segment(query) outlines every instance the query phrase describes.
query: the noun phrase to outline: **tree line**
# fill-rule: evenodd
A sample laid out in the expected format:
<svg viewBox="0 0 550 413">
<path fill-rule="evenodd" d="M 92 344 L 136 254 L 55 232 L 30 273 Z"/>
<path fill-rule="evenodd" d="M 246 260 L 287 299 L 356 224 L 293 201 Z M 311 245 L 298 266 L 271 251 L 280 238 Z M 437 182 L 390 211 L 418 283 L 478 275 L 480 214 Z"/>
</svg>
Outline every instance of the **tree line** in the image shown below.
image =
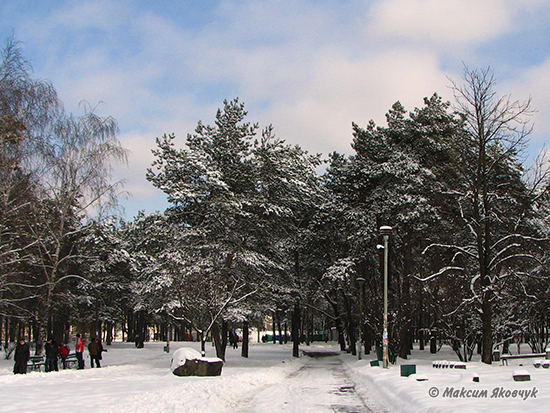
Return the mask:
<svg viewBox="0 0 550 413">
<path fill-rule="evenodd" d="M 126 339 L 143 343 L 149 326 L 156 326 L 160 338 L 186 338 L 192 330 L 204 344 L 211 337 L 218 356 L 223 359 L 229 330 L 239 326 L 246 340 L 249 325 L 261 325 L 269 315 L 282 343 L 290 326 L 294 356 L 298 356 L 298 343 L 311 340 L 321 331 L 334 330 L 342 349 L 355 353 L 358 339 L 369 349 L 382 344 L 382 258 L 375 246 L 381 243 L 380 226 L 392 226 L 389 251 L 389 335 L 392 355 L 407 358 L 415 340 L 422 346 L 432 337 L 451 345 L 461 360 L 470 360 L 477 349 L 488 364 L 494 349 L 527 342 L 533 351 L 543 350 L 549 342 L 548 241 L 548 169 L 542 156 L 529 171 L 521 161 L 530 131 L 531 104 L 496 95 L 496 81 L 491 71 L 465 68 L 462 83 L 452 82 L 454 105 L 434 94 L 410 113 L 397 101 L 386 114 L 386 126 L 353 124 L 352 156 L 334 153 L 326 159 L 276 137 L 272 125 L 263 129 L 248 121 L 244 104 L 237 99 L 224 102 L 212 126 L 201 123 L 183 139 L 171 134 L 157 138 L 153 163 L 146 173 L 148 182 L 165 193 L 170 205 L 164 212 L 140 213 L 129 223 L 115 217 L 122 182 L 111 182 L 111 163 L 126 160 L 126 151 L 118 143 L 116 121 L 99 117 L 87 106 L 82 117 L 65 114 L 51 83 L 34 79 L 16 41 L 8 38 L 0 71 L 1 202 L 0 215 L 0 309 L 5 343 L 27 333 L 38 342 L 50 331 L 62 342 L 71 326 L 94 335 L 104 332 L 109 340 L 115 329 L 122 329 Z"/>
</svg>

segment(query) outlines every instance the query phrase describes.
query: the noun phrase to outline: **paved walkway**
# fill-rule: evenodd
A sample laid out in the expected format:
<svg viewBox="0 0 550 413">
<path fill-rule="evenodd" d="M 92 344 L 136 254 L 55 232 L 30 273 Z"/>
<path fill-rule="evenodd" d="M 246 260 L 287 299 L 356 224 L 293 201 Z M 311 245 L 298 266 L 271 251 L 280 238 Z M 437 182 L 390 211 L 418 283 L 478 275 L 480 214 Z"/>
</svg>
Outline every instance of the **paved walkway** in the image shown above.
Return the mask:
<svg viewBox="0 0 550 413">
<path fill-rule="evenodd" d="M 310 353 L 303 356 L 304 366 L 292 374 L 279 384 L 265 388 L 248 400 L 243 410 L 252 413 L 281 412 L 314 413 L 330 412 L 345 413 L 371 413 L 384 411 L 368 400 L 363 400 L 355 390 L 355 384 L 346 374 L 342 361 L 337 353 Z"/>
</svg>

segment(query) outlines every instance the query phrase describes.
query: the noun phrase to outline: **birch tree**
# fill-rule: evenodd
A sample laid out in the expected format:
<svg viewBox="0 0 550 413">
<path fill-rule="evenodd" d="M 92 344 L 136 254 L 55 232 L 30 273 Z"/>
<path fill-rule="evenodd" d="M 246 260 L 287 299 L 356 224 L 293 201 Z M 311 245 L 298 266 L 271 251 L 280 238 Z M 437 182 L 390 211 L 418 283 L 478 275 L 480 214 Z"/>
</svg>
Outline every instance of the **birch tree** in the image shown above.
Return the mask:
<svg viewBox="0 0 550 413">
<path fill-rule="evenodd" d="M 34 265 L 39 270 L 43 288 L 40 315 L 41 321 L 51 329 L 54 315 L 52 306 L 57 288 L 68 279 L 75 278 L 85 279 L 79 274 L 70 270 L 75 260 L 84 258 L 77 249 L 77 241 L 84 233 L 88 218 L 95 215 L 100 217 L 107 209 L 117 206 L 117 198 L 120 193 L 122 181 L 111 182 L 112 162 L 126 162 L 126 150 L 122 148 L 116 136 L 118 131 L 116 121 L 111 117 L 101 118 L 92 111 L 88 111 L 82 116 L 64 116 L 56 122 L 53 134 L 43 147 L 41 158 L 44 169 L 41 181 L 42 190 L 36 203 L 33 208 L 36 225 L 30 228 L 31 234 L 36 243 L 36 261 Z M 89 256 L 88 259 L 97 259 L 97 256 Z"/>
<path fill-rule="evenodd" d="M 0 307 L 2 314 L 19 316 L 26 319 L 33 314 L 28 307 L 28 300 L 36 297 L 37 292 L 30 277 L 28 264 L 32 261 L 32 247 L 36 245 L 37 240 L 29 235 L 29 229 L 32 225 L 32 214 L 31 207 L 35 204 L 38 192 L 41 169 L 36 162 L 36 155 L 43 144 L 54 121 L 59 115 L 61 108 L 55 89 L 48 81 L 33 79 L 31 64 L 24 58 L 20 44 L 10 36 L 1 52 L 0 60 Z"/>
</svg>

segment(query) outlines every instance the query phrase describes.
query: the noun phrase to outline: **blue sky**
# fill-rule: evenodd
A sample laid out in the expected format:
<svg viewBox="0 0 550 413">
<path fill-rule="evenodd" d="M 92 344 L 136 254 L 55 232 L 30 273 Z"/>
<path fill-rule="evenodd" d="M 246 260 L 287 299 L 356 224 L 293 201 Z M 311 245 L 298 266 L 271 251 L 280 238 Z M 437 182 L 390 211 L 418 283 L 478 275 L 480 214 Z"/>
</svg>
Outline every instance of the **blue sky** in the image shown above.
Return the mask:
<svg viewBox="0 0 550 413">
<path fill-rule="evenodd" d="M 329 153 L 333 151 L 351 153 L 351 122 L 366 125 L 371 118 L 382 125 L 386 111 L 399 99 L 409 111 L 421 105 L 423 97 L 436 92 L 450 100 L 449 79 L 460 80 L 464 63 L 471 68 L 491 68 L 498 80 L 497 91 L 523 101 L 530 96 L 537 111 L 532 120 L 534 127 L 528 155 L 532 158 L 548 139 L 550 129 L 550 2 L 543 0 L 385 0 L 360 1 L 344 0 L 159 1 L 121 0 L 40 1 L 4 0 L 0 5 L 0 35 L 3 40 L 12 34 L 23 43 L 24 54 L 32 63 L 36 77 L 51 80 L 69 112 L 80 113 L 79 101 L 86 100 L 103 116 L 111 115 L 119 121 L 121 142 L 131 151 L 128 167 L 116 168 L 116 177 L 128 179 L 126 188 L 134 197 L 122 201 L 129 220 L 142 208 L 147 212 L 165 209 L 165 197 L 145 180 L 146 168 L 151 164 L 155 138 L 165 133 L 175 133 L 183 144 L 186 134 L 193 131 L 198 120 L 212 124 L 216 109 L 227 99 L 238 97 L 246 104 L 250 121 L 274 125 L 276 135 L 311 152 Z"/>
</svg>

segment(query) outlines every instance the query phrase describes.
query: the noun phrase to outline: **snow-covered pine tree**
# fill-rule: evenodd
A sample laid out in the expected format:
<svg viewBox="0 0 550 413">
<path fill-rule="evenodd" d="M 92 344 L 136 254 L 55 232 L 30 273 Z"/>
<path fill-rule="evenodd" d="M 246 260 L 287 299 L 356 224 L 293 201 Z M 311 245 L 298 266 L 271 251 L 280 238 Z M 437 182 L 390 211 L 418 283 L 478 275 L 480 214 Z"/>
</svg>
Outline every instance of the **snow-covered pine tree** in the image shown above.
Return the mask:
<svg viewBox="0 0 550 413">
<path fill-rule="evenodd" d="M 459 124 L 447 110 L 449 104 L 442 101 L 438 95 L 425 99 L 424 107 L 417 109 L 407 117 L 407 113 L 398 101 L 387 114 L 387 127 L 377 127 L 372 120 L 365 130 L 354 124 L 353 155 L 347 160 L 335 155 L 328 171 L 327 186 L 347 204 L 345 215 L 349 217 L 343 226 L 343 230 L 347 232 L 350 245 L 350 258 L 356 262 L 356 276 L 365 279 L 366 294 L 378 298 L 374 300 L 368 300 L 364 309 L 367 317 L 366 337 L 370 340 L 371 336 L 379 337 L 381 325 L 381 293 L 383 287 L 379 277 L 377 259 L 374 247 L 379 240 L 378 228 L 383 224 L 390 224 L 394 229 L 391 239 L 391 272 L 390 289 L 392 336 L 393 347 L 403 358 L 407 356 L 412 340 L 411 280 L 420 263 L 422 244 L 430 232 L 437 231 L 445 222 L 440 219 L 441 194 L 448 187 L 450 174 L 447 166 L 450 155 L 450 144 Z"/>
<path fill-rule="evenodd" d="M 320 155 L 310 154 L 298 146 L 287 144 L 274 136 L 271 125 L 263 131 L 261 139 L 255 142 L 253 149 L 253 158 L 256 181 L 256 190 L 255 205 L 257 224 L 257 246 L 274 264 L 261 292 L 264 298 L 260 303 L 262 308 L 274 314 L 273 323 L 278 321 L 280 340 L 283 340 L 281 324 L 291 318 L 293 346 L 293 356 L 299 357 L 299 336 L 298 329 L 303 306 L 320 298 L 310 264 L 311 258 L 308 242 L 309 224 L 323 198 L 323 194 L 316 168 L 321 164 Z"/>
<path fill-rule="evenodd" d="M 154 322 L 153 317 L 162 325 L 168 325 L 177 326 L 177 330 L 183 330 L 190 327 L 184 322 L 176 322 L 168 315 L 173 309 L 174 305 L 174 283 L 181 270 L 187 263 L 185 250 L 181 248 L 180 231 L 179 225 L 171 220 L 167 214 L 158 212 L 146 214 L 141 210 L 133 221 L 122 225 L 118 231 L 121 241 L 121 250 L 128 254 L 130 267 L 129 269 L 128 294 L 123 296 L 123 300 L 120 305 L 124 315 L 128 333 L 128 340 L 136 342 L 136 346 L 141 347 L 145 339 L 146 327 Z"/>
<path fill-rule="evenodd" d="M 206 336 L 228 308 L 238 304 L 258 291 L 257 279 L 261 278 L 271 264 L 269 260 L 255 249 L 255 228 L 256 218 L 252 200 L 257 195 L 251 159 L 251 145 L 258 126 L 243 122 L 246 115 L 243 105 L 236 99 L 230 102 L 224 101 L 224 108 L 219 110 L 216 115 L 215 126 L 209 126 L 199 122 L 194 134 L 188 134 L 185 149 L 176 149 L 174 134 L 157 140 L 158 148 L 154 153 L 157 159 L 148 173 L 147 178 L 152 184 L 166 193 L 172 205 L 168 212 L 174 225 L 178 228 L 177 248 L 182 257 L 182 265 L 174 271 L 171 290 L 173 306 L 172 317 L 186 319 L 201 336 L 204 352 Z"/>
</svg>

